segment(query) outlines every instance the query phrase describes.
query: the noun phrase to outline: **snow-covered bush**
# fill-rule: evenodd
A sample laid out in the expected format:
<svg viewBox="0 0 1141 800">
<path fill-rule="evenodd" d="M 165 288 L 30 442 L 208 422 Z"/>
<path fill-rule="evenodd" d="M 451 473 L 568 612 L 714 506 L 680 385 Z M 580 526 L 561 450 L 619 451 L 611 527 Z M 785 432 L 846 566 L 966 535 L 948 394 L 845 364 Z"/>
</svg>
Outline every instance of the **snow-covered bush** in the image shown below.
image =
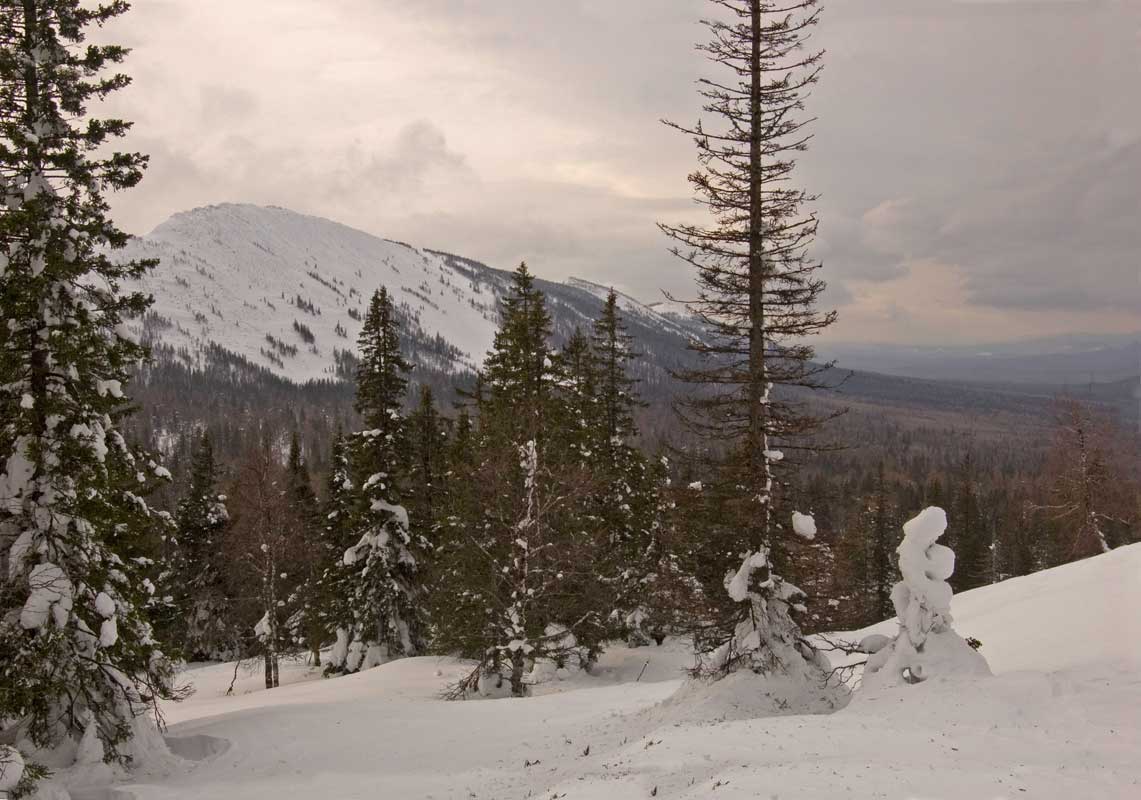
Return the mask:
<svg viewBox="0 0 1141 800">
<path fill-rule="evenodd" d="M 802 610 L 805 596 L 801 590 L 773 573 L 767 549 L 746 554 L 737 572 L 726 576 L 725 589 L 733 601 L 748 604 L 748 611 L 737 625 L 731 638 L 708 656 L 701 671 L 722 676 L 747 669 L 770 680 L 771 693 L 781 696 L 778 703 L 816 711 L 823 706 L 835 708 L 846 704 L 847 692 L 838 682 L 830 679 L 830 665 L 826 657 L 812 646 L 792 617 L 793 612 Z"/>
<path fill-rule="evenodd" d="M 868 688 L 919 683 L 932 677 L 990 674 L 984 658 L 953 630 L 951 611 L 952 590 L 947 581 L 954 572 L 955 557 L 952 549 L 936 543 L 947 527 L 946 513 L 939 507 L 929 507 L 904 525 L 904 539 L 898 549 L 900 570 L 903 578 L 893 589 L 891 597 L 899 620 L 899 632 L 892 642 L 867 642 L 867 650 L 876 650 L 866 664 L 863 686 Z"/>
</svg>

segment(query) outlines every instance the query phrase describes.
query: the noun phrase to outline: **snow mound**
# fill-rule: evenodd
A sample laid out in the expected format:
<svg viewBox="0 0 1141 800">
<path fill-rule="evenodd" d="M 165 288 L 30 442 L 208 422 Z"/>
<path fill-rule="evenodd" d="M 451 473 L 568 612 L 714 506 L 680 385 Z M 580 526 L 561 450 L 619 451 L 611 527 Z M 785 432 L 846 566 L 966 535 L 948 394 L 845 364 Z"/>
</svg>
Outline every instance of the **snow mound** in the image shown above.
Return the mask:
<svg viewBox="0 0 1141 800">
<path fill-rule="evenodd" d="M 716 680 L 694 679 L 685 682 L 675 694 L 646 714 L 658 724 L 701 724 L 792 715 L 830 714 L 843 707 L 847 699 L 846 695 L 838 694 L 834 687 L 805 682 L 800 675 L 791 677 L 775 673 L 760 674 L 749 670 L 739 670 Z"/>
</svg>

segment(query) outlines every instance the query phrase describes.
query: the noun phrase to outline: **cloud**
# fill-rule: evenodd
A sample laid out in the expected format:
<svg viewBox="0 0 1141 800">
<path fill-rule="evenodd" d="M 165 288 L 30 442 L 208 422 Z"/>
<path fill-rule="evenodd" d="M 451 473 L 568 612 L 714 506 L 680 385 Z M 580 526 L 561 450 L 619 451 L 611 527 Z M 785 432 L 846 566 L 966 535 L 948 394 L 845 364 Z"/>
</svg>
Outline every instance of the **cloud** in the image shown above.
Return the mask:
<svg viewBox="0 0 1141 800">
<path fill-rule="evenodd" d="M 153 155 L 148 176 L 140 188 L 111 198 L 118 221 L 140 233 L 186 207 L 229 200 L 277 204 L 329 217 L 387 237 L 457 252 L 507 268 L 526 257 L 544 278 L 580 277 L 621 284 L 638 297 L 656 298 L 662 288 L 685 297 L 693 276 L 671 256 L 654 222 L 702 221 L 685 178 L 696 164 L 691 140 L 660 125 L 661 117 L 691 123 L 699 114 L 694 79 L 717 73 L 692 48 L 706 34 L 697 21 L 714 10 L 706 0 L 568 0 L 564 2 L 440 0 L 155 0 L 140 4 L 101 34 L 135 47 L 126 67 L 135 80 L 107 109 L 137 122 L 128 145 Z M 984 3 L 829 0 L 814 43 L 827 49 L 825 74 L 808 102 L 815 138 L 800 159 L 798 182 L 819 195 L 820 237 L 813 254 L 823 261 L 829 301 L 844 308 L 837 334 L 852 339 L 889 335 L 965 336 L 956 319 L 998 331 L 1057 332 L 1059 320 L 1093 329 L 1127 324 L 1130 303 L 1136 316 L 1138 228 L 1133 218 L 1141 202 L 1141 106 L 1126 101 L 1141 83 L 1141 5 L 1134 3 Z M 944 291 L 936 310 L 918 306 L 911 292 Z"/>
<path fill-rule="evenodd" d="M 200 90 L 201 104 L 201 117 L 204 124 L 218 124 L 231 125 L 256 113 L 259 106 L 258 96 L 248 89 L 217 84 L 203 85 Z"/>
</svg>

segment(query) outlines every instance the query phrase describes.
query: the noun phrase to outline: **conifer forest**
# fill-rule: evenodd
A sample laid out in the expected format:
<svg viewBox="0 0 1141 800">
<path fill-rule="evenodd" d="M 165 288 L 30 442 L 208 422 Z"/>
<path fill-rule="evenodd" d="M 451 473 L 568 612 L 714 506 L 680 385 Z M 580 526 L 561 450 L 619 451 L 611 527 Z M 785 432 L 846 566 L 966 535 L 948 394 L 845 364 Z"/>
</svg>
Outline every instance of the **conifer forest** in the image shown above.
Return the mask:
<svg viewBox="0 0 1141 800">
<path fill-rule="evenodd" d="M 1141 71 L 1138 10 L 1128 3 L 699 0 L 490 4 L 236 0 L 0 0 L 0 799 L 266 798 L 313 792 L 329 798 L 1045 798 L 1138 796 L 1141 687 L 1141 297 L 1138 293 L 1141 116 L 1122 99 Z"/>
</svg>

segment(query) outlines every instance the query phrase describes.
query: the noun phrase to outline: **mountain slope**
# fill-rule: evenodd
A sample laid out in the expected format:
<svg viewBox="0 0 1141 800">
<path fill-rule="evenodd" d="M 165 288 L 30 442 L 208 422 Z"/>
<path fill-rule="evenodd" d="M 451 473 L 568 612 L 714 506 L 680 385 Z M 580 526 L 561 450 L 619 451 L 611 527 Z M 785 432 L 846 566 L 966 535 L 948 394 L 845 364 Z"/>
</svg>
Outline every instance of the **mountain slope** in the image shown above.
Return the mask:
<svg viewBox="0 0 1141 800">
<path fill-rule="evenodd" d="M 132 240 L 125 251 L 125 257 L 160 259 L 160 264 L 141 284 L 156 297 L 150 316 L 138 328 L 147 338 L 174 349 L 186 363 L 201 365 L 215 345 L 294 382 L 338 378 L 345 353 L 353 350 L 370 295 L 383 284 L 394 297 L 418 363 L 430 370 L 455 374 L 476 369 L 491 346 L 498 321 L 498 303 L 510 286 L 510 274 L 462 257 L 385 240 L 327 220 L 273 207 L 225 204 L 179 213 L 144 237 Z M 632 301 L 630 326 L 652 362 L 663 360 L 684 349 L 686 328 Z M 566 336 L 577 325 L 589 325 L 601 305 L 596 288 L 538 282 L 550 299 L 558 339 Z"/>
</svg>

